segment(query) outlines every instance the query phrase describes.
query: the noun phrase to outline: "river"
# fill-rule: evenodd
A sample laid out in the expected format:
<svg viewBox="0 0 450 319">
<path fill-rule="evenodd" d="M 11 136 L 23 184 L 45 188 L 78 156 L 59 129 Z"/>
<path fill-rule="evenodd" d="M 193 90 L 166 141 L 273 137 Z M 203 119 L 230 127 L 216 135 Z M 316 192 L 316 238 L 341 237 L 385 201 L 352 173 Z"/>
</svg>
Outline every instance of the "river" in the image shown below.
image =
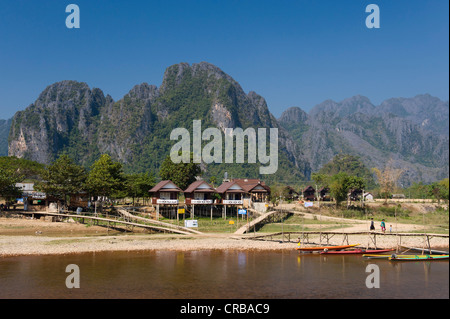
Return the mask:
<svg viewBox="0 0 450 319">
<path fill-rule="evenodd" d="M 177 299 L 310 299 L 406 298 L 449 299 L 449 261 L 417 262 L 391 262 L 387 260 L 366 260 L 361 256 L 325 256 L 318 254 L 301 254 L 297 252 L 275 251 L 234 251 L 212 250 L 206 251 L 176 252 L 172 251 L 88 253 L 84 254 L 47 256 L 25 256 L 0 258 L 0 298 L 40 298 L 60 299 L 64 298 Z M 379 270 L 379 288 L 368 288 L 365 281 L 372 272 L 366 272 L 367 265 L 376 264 Z M 67 288 L 65 279 L 73 274 L 71 270 L 66 271 L 67 265 L 76 265 L 79 271 L 78 276 L 79 288 Z"/>
</svg>

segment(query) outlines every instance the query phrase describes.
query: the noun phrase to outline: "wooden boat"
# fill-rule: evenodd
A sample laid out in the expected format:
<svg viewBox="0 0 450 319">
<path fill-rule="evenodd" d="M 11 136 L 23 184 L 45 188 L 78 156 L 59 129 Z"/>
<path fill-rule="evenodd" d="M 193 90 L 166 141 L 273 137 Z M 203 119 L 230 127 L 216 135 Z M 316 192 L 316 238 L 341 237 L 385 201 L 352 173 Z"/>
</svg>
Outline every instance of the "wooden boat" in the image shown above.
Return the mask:
<svg viewBox="0 0 450 319">
<path fill-rule="evenodd" d="M 428 260 L 426 261 L 433 260 L 447 260 L 449 259 L 449 255 L 416 255 L 406 256 L 398 255 L 394 255 L 389 258 L 390 261 L 421 261 Z"/>
<path fill-rule="evenodd" d="M 393 256 L 390 254 L 384 254 L 386 255 L 380 254 L 364 254 L 363 257 L 371 259 L 388 259 Z M 415 256 L 413 255 L 400 255 L 403 256 Z"/>
<path fill-rule="evenodd" d="M 400 247 L 405 250 L 422 254 L 425 252 L 429 254 L 430 255 L 448 255 L 449 253 L 448 251 L 444 251 L 428 249 L 411 247 L 403 246 Z"/>
<path fill-rule="evenodd" d="M 350 245 L 332 246 L 327 246 L 309 247 L 297 247 L 296 250 L 308 252 L 330 250 L 340 250 L 349 248 L 354 247 L 359 245 L 360 244 L 356 244 L 354 245 Z"/>
<path fill-rule="evenodd" d="M 384 255 L 368 254 L 364 254 L 363 257 L 371 259 L 388 259 L 395 255 Z M 397 257 L 406 258 L 412 258 L 416 256 L 423 256 L 421 255 L 397 255 Z M 434 257 L 438 257 L 443 255 L 429 255 L 427 256 Z"/>
<path fill-rule="evenodd" d="M 395 250 L 396 249 L 377 250 L 368 250 L 360 249 L 356 249 L 355 250 L 351 250 L 331 251 L 324 251 L 320 253 L 323 254 L 378 254 L 390 252 Z"/>
</svg>

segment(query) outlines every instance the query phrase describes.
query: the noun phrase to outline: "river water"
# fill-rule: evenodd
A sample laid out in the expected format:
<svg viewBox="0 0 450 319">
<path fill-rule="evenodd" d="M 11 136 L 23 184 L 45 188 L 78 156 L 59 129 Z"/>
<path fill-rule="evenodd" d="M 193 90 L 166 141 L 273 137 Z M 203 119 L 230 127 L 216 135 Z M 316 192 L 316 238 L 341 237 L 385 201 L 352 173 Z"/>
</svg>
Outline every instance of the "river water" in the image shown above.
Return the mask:
<svg viewBox="0 0 450 319">
<path fill-rule="evenodd" d="M 56 256 L 29 256 L 0 258 L 0 298 L 91 298 L 201 299 L 331 299 L 374 298 L 385 299 L 398 298 L 407 299 L 416 298 L 449 299 L 449 261 L 417 262 L 391 262 L 387 260 L 367 260 L 360 256 L 325 256 L 318 254 L 300 254 L 295 251 L 210 251 L 176 252 L 172 251 L 90 253 L 83 254 Z M 367 288 L 366 281 L 371 272 L 366 272 L 367 266 L 373 264 L 378 265 L 380 288 Z M 78 265 L 80 288 L 67 288 L 65 279 L 73 274 L 65 268 L 70 264 Z"/>
</svg>

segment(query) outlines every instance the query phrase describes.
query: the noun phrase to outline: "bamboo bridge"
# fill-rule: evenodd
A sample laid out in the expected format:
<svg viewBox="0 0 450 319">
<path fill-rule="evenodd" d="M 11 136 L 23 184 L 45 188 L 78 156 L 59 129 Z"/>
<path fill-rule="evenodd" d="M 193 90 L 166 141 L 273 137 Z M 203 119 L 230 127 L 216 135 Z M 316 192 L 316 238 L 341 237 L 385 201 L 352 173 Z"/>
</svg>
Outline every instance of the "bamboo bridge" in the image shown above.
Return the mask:
<svg viewBox="0 0 450 319">
<path fill-rule="evenodd" d="M 57 213 L 42 211 L 26 212 L 28 211 L 15 212 L 17 213 L 34 216 L 51 216 L 59 218 L 71 218 L 78 222 L 85 223 L 85 220 L 91 220 L 99 226 L 115 227 L 118 225 L 124 225 L 128 231 L 133 231 L 133 227 L 138 227 L 153 231 L 168 233 L 173 233 L 186 235 L 201 234 L 201 232 L 191 229 L 168 223 L 161 222 L 137 216 L 134 215 L 125 210 L 118 210 L 120 217 L 109 216 L 105 217 L 100 217 L 93 215 L 88 215 L 65 213 Z M 106 225 L 99 224 L 99 222 L 105 223 Z"/>
<path fill-rule="evenodd" d="M 306 244 L 330 245 L 330 240 L 334 237 L 342 237 L 342 245 L 349 244 L 349 236 L 359 235 L 366 236 L 369 240 L 368 247 L 370 242 L 376 248 L 378 249 L 377 240 L 384 236 L 396 236 L 398 248 L 402 246 L 402 239 L 406 237 L 424 237 L 424 247 L 427 246 L 427 250 L 431 250 L 431 244 L 430 242 L 432 238 L 449 238 L 449 234 L 415 233 L 388 233 L 372 231 L 357 231 L 353 232 L 349 231 L 345 232 L 341 231 L 287 231 L 264 234 L 256 235 L 256 229 L 269 222 L 280 221 L 293 214 L 300 214 L 305 213 L 297 211 L 276 209 L 261 215 L 237 230 L 234 234 L 237 237 L 244 239 L 259 240 L 266 240 L 282 242 L 292 242 Z M 312 242 L 312 238 L 318 239 L 318 243 Z M 254 233 L 250 234 L 253 229 Z"/>
</svg>

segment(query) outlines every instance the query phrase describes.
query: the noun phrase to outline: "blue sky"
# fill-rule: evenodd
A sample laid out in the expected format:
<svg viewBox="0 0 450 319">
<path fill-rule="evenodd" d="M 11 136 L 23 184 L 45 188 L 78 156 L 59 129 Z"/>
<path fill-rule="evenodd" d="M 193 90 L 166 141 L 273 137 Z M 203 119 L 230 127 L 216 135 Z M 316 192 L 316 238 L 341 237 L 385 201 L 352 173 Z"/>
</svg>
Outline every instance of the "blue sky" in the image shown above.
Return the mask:
<svg viewBox="0 0 450 319">
<path fill-rule="evenodd" d="M 55 0 L 25 1 L 1 1 L 0 10 L 0 118 L 9 118 L 32 103 L 46 86 L 61 80 L 75 80 L 85 82 L 91 87 L 98 87 L 118 101 L 135 85 L 144 82 L 160 86 L 166 67 L 181 62 L 195 63 L 206 61 L 215 64 L 238 81 L 246 92 L 254 91 L 266 98 L 270 111 L 277 117 L 289 106 L 298 106 L 307 111 L 312 107 L 328 99 L 339 101 L 358 94 L 366 96 L 376 105 L 391 97 L 408 97 L 428 93 L 448 101 L 449 73 L 449 2 L 444 0 L 373 0 L 369 1 L 349 0 L 268 1 L 264 0 L 132 1 Z M 78 4 L 81 14 L 81 29 L 68 29 L 65 24 L 66 16 L 65 7 L 71 3 Z M 369 29 L 365 27 L 366 5 L 374 3 L 380 7 L 381 29 Z"/>
</svg>

